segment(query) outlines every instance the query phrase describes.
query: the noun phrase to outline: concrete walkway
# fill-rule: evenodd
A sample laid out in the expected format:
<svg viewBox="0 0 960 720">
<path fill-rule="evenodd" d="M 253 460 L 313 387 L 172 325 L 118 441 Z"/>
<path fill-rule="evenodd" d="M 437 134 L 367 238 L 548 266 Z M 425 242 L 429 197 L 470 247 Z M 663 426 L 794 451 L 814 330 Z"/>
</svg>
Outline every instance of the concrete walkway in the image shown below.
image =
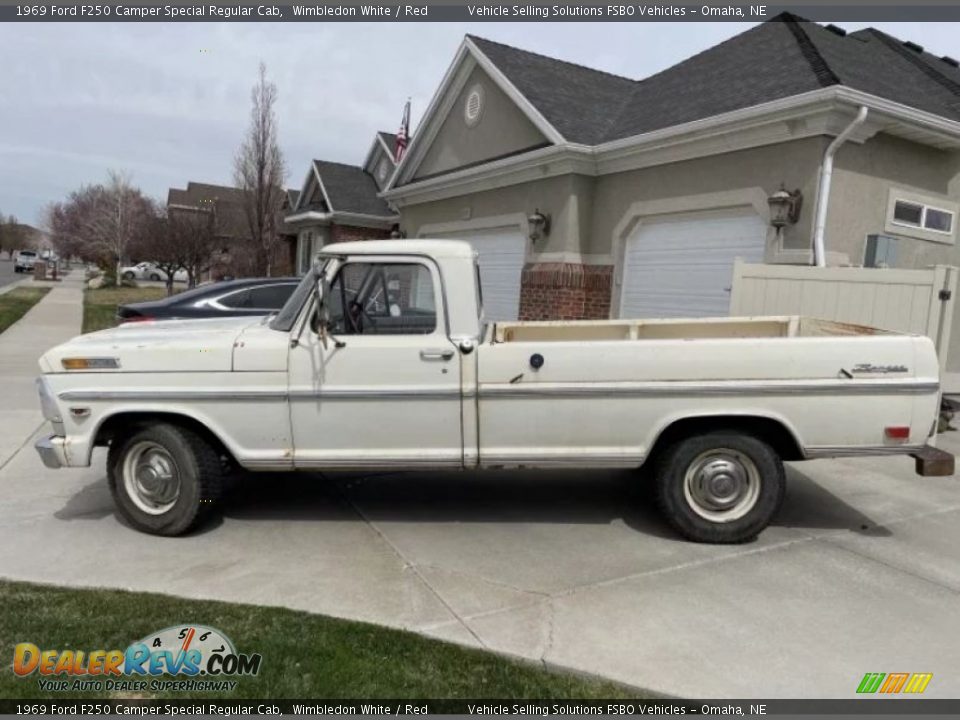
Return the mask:
<svg viewBox="0 0 960 720">
<path fill-rule="evenodd" d="M 16 323 L 0 335 L 0 378 L 3 382 L 0 402 L 0 472 L 20 448 L 34 435 L 43 422 L 35 386 L 35 379 L 39 375 L 38 358 L 46 350 L 79 334 L 82 321 L 83 283 L 84 272 L 80 269 L 72 271 L 63 281 L 40 283 L 27 278 L 8 288 L 37 286 L 50 287 L 51 291 Z"/>
<path fill-rule="evenodd" d="M 0 576 L 73 586 L 104 586 L 288 607 L 405 628 L 447 640 L 600 675 L 667 694 L 689 697 L 853 697 L 865 672 L 934 672 L 925 697 L 960 696 L 960 486 L 955 478 L 916 478 L 909 458 L 816 461 L 791 467 L 784 511 L 756 542 L 739 546 L 705 546 L 682 541 L 662 523 L 651 504 L 632 490 L 630 473 L 612 472 L 252 476 L 226 501 L 222 517 L 187 538 L 159 538 L 135 532 L 117 520 L 106 483 L 102 450 L 88 469 L 47 470 L 29 445 L 14 454 L 5 446 L 0 480 Z M 36 354 L 79 329 L 80 286 L 69 281 L 49 295 L 22 323 L 0 336 L 0 363 L 13 391 L 4 396 L 0 420 L 18 448 L 42 422 L 32 388 Z M 959 432 L 940 436 L 944 448 L 960 453 Z"/>
</svg>

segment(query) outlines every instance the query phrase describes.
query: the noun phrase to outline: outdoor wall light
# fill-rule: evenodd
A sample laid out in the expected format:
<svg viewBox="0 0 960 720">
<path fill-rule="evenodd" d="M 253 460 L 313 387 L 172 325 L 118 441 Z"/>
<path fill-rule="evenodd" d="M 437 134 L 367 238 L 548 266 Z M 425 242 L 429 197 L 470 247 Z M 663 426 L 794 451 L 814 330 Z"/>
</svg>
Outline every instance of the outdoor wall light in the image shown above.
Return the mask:
<svg viewBox="0 0 960 720">
<path fill-rule="evenodd" d="M 802 192 L 798 189 L 791 192 L 786 190 L 782 183 L 780 189 L 773 193 L 767 200 L 770 208 L 770 224 L 778 230 L 789 224 L 794 224 L 798 221 L 802 203 Z"/>
<path fill-rule="evenodd" d="M 549 235 L 550 229 L 550 216 L 542 213 L 537 208 L 534 213 L 527 217 L 529 229 L 529 237 L 531 241 L 535 242 L 542 237 Z"/>
</svg>

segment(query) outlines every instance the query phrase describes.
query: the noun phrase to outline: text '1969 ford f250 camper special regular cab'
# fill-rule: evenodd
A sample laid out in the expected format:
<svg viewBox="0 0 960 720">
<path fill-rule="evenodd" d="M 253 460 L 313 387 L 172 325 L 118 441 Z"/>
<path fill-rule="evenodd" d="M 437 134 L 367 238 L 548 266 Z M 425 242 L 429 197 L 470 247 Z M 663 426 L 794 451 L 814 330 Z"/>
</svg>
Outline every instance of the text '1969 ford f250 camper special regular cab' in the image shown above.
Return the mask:
<svg viewBox="0 0 960 720">
<path fill-rule="evenodd" d="M 648 465 L 664 517 L 688 539 L 710 542 L 738 542 L 752 538 L 768 524 L 780 505 L 785 489 L 783 461 L 870 454 L 914 454 L 919 474 L 952 474 L 952 456 L 930 447 L 940 405 L 938 360 L 931 340 L 803 317 L 484 323 L 476 253 L 464 242 L 387 240 L 328 245 L 280 313 L 269 317 L 136 323 L 81 336 L 44 354 L 38 383 L 43 411 L 56 433 L 36 443 L 47 467 L 89 467 L 94 446 L 108 445 L 108 478 L 119 512 L 137 529 L 164 535 L 179 535 L 194 526 L 219 497 L 222 479 L 235 467 L 257 471 L 340 469 L 635 468 Z"/>
</svg>

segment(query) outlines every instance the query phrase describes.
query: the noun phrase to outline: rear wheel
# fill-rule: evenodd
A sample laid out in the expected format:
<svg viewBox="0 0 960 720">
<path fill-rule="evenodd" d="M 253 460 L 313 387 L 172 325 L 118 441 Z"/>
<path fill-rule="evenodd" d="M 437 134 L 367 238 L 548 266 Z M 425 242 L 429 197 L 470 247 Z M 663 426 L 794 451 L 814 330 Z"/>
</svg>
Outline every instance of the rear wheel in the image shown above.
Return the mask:
<svg viewBox="0 0 960 720">
<path fill-rule="evenodd" d="M 182 534 L 197 526 L 219 498 L 224 473 L 220 456 L 207 440 L 190 430 L 167 422 L 143 427 L 111 443 L 108 459 L 108 471 L 110 488 L 119 512 L 136 529 L 149 533 L 170 536 Z"/>
<path fill-rule="evenodd" d="M 785 479 L 783 465 L 778 455 L 769 445 L 753 436 L 731 432 L 715 432 L 685 438 L 668 447 L 658 459 L 656 481 L 658 504 L 667 521 L 684 536 L 694 541 L 712 543 L 736 543 L 752 539 L 768 525 L 781 505 L 785 490 Z"/>
<path fill-rule="evenodd" d="M 128 280 L 133 280 L 135 277 L 135 273 L 131 271 L 127 271 L 123 273 L 123 277 Z"/>
<path fill-rule="evenodd" d="M 150 280 L 153 281 L 158 281 L 161 279 L 158 273 L 152 273 L 150 276 Z"/>
</svg>

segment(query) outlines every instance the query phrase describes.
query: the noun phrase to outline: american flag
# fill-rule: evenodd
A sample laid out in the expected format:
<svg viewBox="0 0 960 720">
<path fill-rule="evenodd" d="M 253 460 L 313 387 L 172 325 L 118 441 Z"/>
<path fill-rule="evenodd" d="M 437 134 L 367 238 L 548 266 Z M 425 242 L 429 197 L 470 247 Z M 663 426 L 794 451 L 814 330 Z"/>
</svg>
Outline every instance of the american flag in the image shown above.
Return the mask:
<svg viewBox="0 0 960 720">
<path fill-rule="evenodd" d="M 402 119 L 396 139 L 395 152 L 395 162 L 399 164 L 402 159 L 408 144 L 409 138 L 410 110 L 410 99 L 408 99 L 404 107 Z"/>
</svg>

